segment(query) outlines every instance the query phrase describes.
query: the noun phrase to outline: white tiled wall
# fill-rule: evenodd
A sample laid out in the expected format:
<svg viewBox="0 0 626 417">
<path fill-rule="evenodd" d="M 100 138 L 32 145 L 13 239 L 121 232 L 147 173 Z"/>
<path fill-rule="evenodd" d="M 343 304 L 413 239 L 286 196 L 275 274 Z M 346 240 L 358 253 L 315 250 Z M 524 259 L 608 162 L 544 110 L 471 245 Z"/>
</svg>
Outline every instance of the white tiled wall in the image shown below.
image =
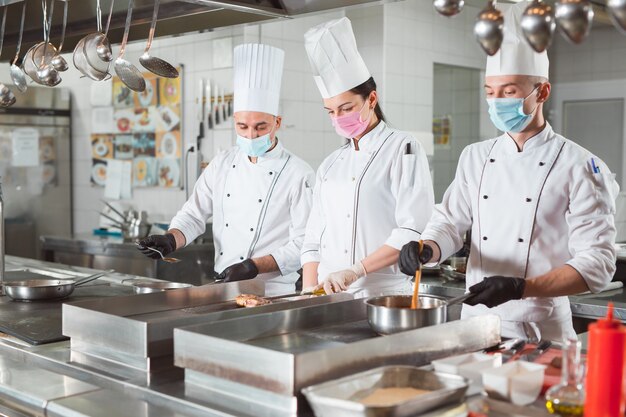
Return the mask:
<svg viewBox="0 0 626 417">
<path fill-rule="evenodd" d="M 447 19 L 436 14 L 428 0 L 408 0 L 386 4 L 337 11 L 290 20 L 223 29 L 210 32 L 156 39 L 151 53 L 171 62 L 184 64 L 184 139 L 186 147 L 194 143 L 197 133 L 195 101 L 200 78 L 210 78 L 225 87 L 232 84 L 232 68 L 215 68 L 212 44 L 214 39 L 231 38 L 233 46 L 243 42 L 264 42 L 281 47 L 287 52 L 282 93 L 283 129 L 279 136 L 290 150 L 307 160 L 314 168 L 343 141 L 334 132 L 321 104 L 321 99 L 311 76 L 303 44 L 303 34 L 309 28 L 330 19 L 346 15 L 352 20 L 360 50 L 378 84 L 382 107 L 394 127 L 411 131 L 430 131 L 433 111 L 433 63 L 437 62 L 482 69 L 484 62 L 484 55 L 469 35 L 477 9 L 469 7 L 457 18 Z M 93 81 L 79 77 L 79 72 L 72 67 L 63 77 L 62 87 L 71 89 L 73 98 L 74 196 L 74 230 L 79 233 L 91 231 L 97 224 L 103 189 L 90 184 L 91 151 L 89 142 L 91 107 L 89 103 L 89 91 Z M 133 190 L 133 199 L 123 203 L 148 212 L 153 220 L 168 220 L 185 201 L 185 192 L 179 189 L 146 188 Z M 201 148 L 206 161 L 219 149 L 231 146 L 234 141 L 231 125 L 223 124 L 208 133 Z M 136 64 L 144 46 L 143 42 L 129 44 L 127 58 Z M 0 80 L 10 82 L 7 65 L 0 68 Z"/>
</svg>

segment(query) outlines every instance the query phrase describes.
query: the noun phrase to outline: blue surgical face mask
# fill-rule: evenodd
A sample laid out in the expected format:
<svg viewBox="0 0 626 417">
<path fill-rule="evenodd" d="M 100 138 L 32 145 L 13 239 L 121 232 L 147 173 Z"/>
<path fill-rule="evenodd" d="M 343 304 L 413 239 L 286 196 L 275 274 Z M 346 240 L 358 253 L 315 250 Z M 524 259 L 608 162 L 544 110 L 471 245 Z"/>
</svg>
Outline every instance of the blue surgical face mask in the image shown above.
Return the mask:
<svg viewBox="0 0 626 417">
<path fill-rule="evenodd" d="M 525 100 L 539 87 L 535 87 L 529 95 L 523 98 L 491 98 L 487 99 L 489 110 L 490 119 L 497 129 L 504 132 L 509 132 L 518 133 L 524 130 L 528 125 L 532 119 L 535 109 L 529 114 L 525 114 L 523 109 Z"/>
<path fill-rule="evenodd" d="M 272 145 L 271 132 L 269 133 L 254 139 L 249 139 L 239 135 L 237 135 L 237 144 L 242 151 L 251 157 L 258 157 L 263 155 L 270 149 Z"/>
</svg>

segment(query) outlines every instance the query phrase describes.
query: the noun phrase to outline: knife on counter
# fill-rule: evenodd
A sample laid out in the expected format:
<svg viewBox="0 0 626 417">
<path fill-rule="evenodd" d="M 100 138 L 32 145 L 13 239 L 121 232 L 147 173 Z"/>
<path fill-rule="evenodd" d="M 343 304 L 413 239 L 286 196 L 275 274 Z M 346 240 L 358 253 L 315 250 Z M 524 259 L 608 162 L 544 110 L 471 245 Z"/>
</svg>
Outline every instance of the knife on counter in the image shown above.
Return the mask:
<svg viewBox="0 0 626 417">
<path fill-rule="evenodd" d="M 219 107 L 219 88 L 216 82 L 215 86 L 214 91 L 215 89 L 214 96 L 214 111 L 215 117 L 214 122 L 216 126 L 220 124 L 221 124 L 221 117 Z"/>
<path fill-rule="evenodd" d="M 206 82 L 205 91 L 205 99 L 207 114 L 207 128 L 211 130 L 214 129 L 214 123 L 212 103 L 211 86 L 211 81 L 209 78 Z"/>
<path fill-rule="evenodd" d="M 197 115 L 199 123 L 199 127 L 198 134 L 196 140 L 196 148 L 200 150 L 201 142 L 205 135 L 204 129 L 204 125 L 205 97 L 205 80 L 200 79 L 200 84 L 199 86 L 200 90 L 198 98 L 198 115 Z"/>
<path fill-rule="evenodd" d="M 538 343 L 534 350 L 529 353 L 520 356 L 519 360 L 529 362 L 533 362 L 537 359 L 551 347 L 552 342 L 548 340 L 543 340 Z"/>
</svg>

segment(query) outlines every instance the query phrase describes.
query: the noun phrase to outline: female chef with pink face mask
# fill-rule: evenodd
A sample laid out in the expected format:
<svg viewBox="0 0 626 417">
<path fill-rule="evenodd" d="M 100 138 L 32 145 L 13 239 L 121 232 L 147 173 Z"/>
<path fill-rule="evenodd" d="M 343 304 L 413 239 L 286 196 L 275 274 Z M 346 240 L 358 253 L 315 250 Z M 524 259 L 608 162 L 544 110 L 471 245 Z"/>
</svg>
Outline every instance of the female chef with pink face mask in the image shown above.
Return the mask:
<svg viewBox="0 0 626 417">
<path fill-rule="evenodd" d="M 314 78 L 323 98 L 324 106 L 337 133 L 349 141 L 324 160 L 317 172 L 313 204 L 302 249 L 303 287 L 323 287 L 327 293 L 348 291 L 358 296 L 369 296 L 398 293 L 410 293 L 412 286 L 410 277 L 401 273 L 396 265 L 400 250 L 405 243 L 420 238 L 421 232 L 430 218 L 434 203 L 433 189 L 427 159 L 420 143 L 409 134 L 391 128 L 387 125 L 378 100 L 376 84 L 358 51 L 349 18 L 340 18 L 310 29 L 305 35 L 306 49 L 315 74 Z"/>
</svg>

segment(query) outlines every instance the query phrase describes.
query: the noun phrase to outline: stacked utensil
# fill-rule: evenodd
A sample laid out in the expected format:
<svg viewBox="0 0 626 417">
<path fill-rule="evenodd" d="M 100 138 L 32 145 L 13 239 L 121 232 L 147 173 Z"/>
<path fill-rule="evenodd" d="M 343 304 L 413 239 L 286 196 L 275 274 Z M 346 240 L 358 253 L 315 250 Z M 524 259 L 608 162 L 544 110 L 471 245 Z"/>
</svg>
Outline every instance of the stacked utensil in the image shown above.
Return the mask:
<svg viewBox="0 0 626 417">
<path fill-rule="evenodd" d="M 17 101 L 13 93 L 7 86 L 0 82 L 0 106 L 7 107 L 12 105 Z M 4 36 L 5 26 L 6 24 L 7 8 L 5 5 L 3 12 L 2 22 L 0 30 L 0 56 L 2 51 Z"/>
<path fill-rule="evenodd" d="M 119 218 L 116 218 L 108 214 L 101 212 L 101 215 L 113 223 L 112 227 L 120 230 L 122 232 L 124 239 L 140 239 L 146 237 L 150 232 L 152 225 L 147 219 L 148 217 L 147 212 L 143 211 L 139 212 L 135 210 L 130 210 L 124 213 L 121 212 L 103 199 L 102 202 L 112 211 L 110 212 Z"/>
</svg>

